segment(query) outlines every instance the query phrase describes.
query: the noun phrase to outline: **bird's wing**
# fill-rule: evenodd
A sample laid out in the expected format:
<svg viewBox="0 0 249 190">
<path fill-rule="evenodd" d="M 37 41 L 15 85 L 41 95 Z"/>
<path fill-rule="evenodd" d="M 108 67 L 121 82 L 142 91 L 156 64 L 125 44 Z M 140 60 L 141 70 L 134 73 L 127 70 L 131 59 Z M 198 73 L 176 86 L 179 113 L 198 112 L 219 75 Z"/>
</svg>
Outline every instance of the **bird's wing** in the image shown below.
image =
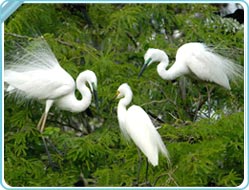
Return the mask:
<svg viewBox="0 0 249 190">
<path fill-rule="evenodd" d="M 239 65 L 234 63 L 230 60 L 223 57 L 222 56 L 215 53 L 210 49 L 203 44 L 198 44 L 199 48 L 194 51 L 191 52 L 186 60 L 189 70 L 195 75 L 202 80 L 216 83 L 228 89 L 230 89 L 229 80 L 234 80 L 238 78 L 243 78 L 243 67 Z"/>
<path fill-rule="evenodd" d="M 12 70 L 20 72 L 36 70 L 38 69 L 41 70 L 49 70 L 60 66 L 54 54 L 50 48 L 46 41 L 43 37 L 34 40 L 29 43 L 27 47 L 23 47 L 19 46 L 12 55 L 6 57 L 9 57 L 9 59 L 5 61 L 5 69 L 8 70 Z"/>
<path fill-rule="evenodd" d="M 6 90 L 10 92 L 16 92 L 16 95 L 27 98 L 27 97 L 41 99 L 54 99 L 65 95 L 75 89 L 75 83 L 71 76 L 60 66 L 56 58 L 44 38 L 40 38 L 31 42 L 28 47 L 24 48 L 20 48 L 20 52 L 10 61 L 6 61 L 4 73 L 4 82 L 9 85 Z"/>
<path fill-rule="evenodd" d="M 64 70 L 59 68 L 47 70 L 36 70 L 23 72 L 19 72 L 11 70 L 5 70 L 4 75 L 4 82 L 10 86 L 6 90 L 10 92 L 14 92 L 18 95 L 23 96 L 26 98 L 49 99 L 55 99 L 65 95 L 71 92 L 75 89 L 75 83 L 72 77 Z"/>
<path fill-rule="evenodd" d="M 146 112 L 140 107 L 135 105 L 134 105 L 127 110 L 126 119 L 126 128 L 127 132 L 131 138 L 134 142 L 139 148 L 147 157 L 150 163 L 155 166 L 158 165 L 158 152 L 162 152 L 164 156 L 166 156 L 169 161 L 169 155 L 167 150 L 160 136 Z"/>
</svg>

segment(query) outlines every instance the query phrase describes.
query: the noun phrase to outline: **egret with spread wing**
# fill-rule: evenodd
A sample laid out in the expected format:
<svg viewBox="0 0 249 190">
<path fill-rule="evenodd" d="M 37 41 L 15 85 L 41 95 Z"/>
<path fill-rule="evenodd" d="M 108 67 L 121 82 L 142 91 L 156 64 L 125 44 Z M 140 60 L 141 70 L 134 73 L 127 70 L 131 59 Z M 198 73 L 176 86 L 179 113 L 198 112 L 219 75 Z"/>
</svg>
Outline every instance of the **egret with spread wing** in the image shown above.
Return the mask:
<svg viewBox="0 0 249 190">
<path fill-rule="evenodd" d="M 87 70 L 79 74 L 75 82 L 71 76 L 60 66 L 55 56 L 44 38 L 41 38 L 30 43 L 29 48 L 22 49 L 24 53 L 10 63 L 6 63 L 4 73 L 4 81 L 7 85 L 6 90 L 7 93 L 16 93 L 17 97 L 21 96 L 25 98 L 33 98 L 46 102 L 45 111 L 40 120 L 37 126 L 41 133 L 43 131 L 48 113 L 52 105 L 55 104 L 58 108 L 72 112 L 80 112 L 86 110 L 90 105 L 92 97 L 91 91 L 93 92 L 97 107 L 97 78 L 93 71 Z M 75 95 L 76 88 L 78 89 L 82 96 L 82 100 L 78 100 Z M 87 86 L 87 82 L 90 85 L 90 91 Z"/>
</svg>

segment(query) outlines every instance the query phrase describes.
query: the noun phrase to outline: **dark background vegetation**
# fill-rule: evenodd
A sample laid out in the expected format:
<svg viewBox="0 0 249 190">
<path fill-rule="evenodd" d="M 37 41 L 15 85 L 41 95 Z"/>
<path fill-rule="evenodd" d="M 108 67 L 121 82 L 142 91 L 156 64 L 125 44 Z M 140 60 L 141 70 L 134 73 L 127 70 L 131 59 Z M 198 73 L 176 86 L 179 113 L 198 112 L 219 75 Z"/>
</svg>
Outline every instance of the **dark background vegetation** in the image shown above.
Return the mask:
<svg viewBox="0 0 249 190">
<path fill-rule="evenodd" d="M 112 100 L 119 85 L 126 82 L 132 87 L 134 95 L 133 103 L 141 106 L 153 117 L 159 132 L 171 155 L 172 167 L 168 167 L 166 159 L 160 156 L 159 166 L 149 168 L 149 179 L 152 185 L 157 186 L 237 186 L 241 184 L 244 178 L 244 93 L 243 80 L 236 84 L 231 83 L 232 91 L 214 85 L 211 100 L 212 111 L 211 118 L 207 118 L 207 98 L 205 84 L 183 77 L 173 81 L 163 81 L 156 72 L 156 63 L 149 67 L 141 78 L 137 77 L 144 60 L 143 55 L 149 47 L 159 48 L 166 51 L 170 59 L 170 65 L 174 62 L 176 51 L 182 44 L 195 41 L 203 42 L 212 47 L 221 54 L 233 60 L 239 65 L 244 65 L 244 26 L 232 19 L 223 18 L 216 14 L 218 7 L 210 4 L 23 4 L 5 23 L 5 52 L 6 58 L 15 51 L 16 44 L 24 45 L 29 41 L 41 35 L 46 39 L 62 67 L 75 78 L 81 71 L 89 69 L 95 72 L 98 78 L 99 112 L 93 104 L 86 112 L 75 114 L 59 110 L 55 106 L 51 109 L 44 134 L 52 142 L 49 146 L 54 165 L 49 164 L 40 133 L 36 130 L 36 126 L 44 110 L 44 106 L 36 101 L 18 101 L 11 96 L 4 99 L 4 177 L 7 184 L 14 186 L 133 186 L 136 179 L 138 159 L 137 150 L 133 143 L 127 143 L 120 133 L 116 115 L 117 100 Z M 142 185 L 145 174 L 145 158 L 138 186 Z M 174 35 L 175 29 L 180 31 L 179 38 Z M 60 152 L 53 151 L 53 144 Z M 186 97 L 183 97 L 184 87 L 185 83 Z"/>
</svg>

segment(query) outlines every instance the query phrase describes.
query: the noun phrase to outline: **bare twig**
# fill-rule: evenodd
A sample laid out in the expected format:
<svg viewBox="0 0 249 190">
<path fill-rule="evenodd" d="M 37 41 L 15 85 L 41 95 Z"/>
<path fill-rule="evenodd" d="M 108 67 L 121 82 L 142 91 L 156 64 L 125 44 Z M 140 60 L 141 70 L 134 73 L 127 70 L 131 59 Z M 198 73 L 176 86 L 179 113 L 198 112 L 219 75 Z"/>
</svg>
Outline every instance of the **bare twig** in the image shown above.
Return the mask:
<svg viewBox="0 0 249 190">
<path fill-rule="evenodd" d="M 70 123 L 61 122 L 57 120 L 46 119 L 48 120 L 46 121 L 57 124 L 61 126 L 66 126 L 70 128 L 74 129 L 74 130 L 82 133 L 83 131 L 78 128 L 74 126 L 69 124 Z"/>
<path fill-rule="evenodd" d="M 62 44 L 73 48 L 75 46 L 67 42 L 61 40 L 57 38 L 56 37 L 56 41 Z"/>
<path fill-rule="evenodd" d="M 16 34 L 14 33 L 5 33 L 5 35 L 13 36 L 15 37 L 22 38 L 29 39 L 32 37 L 29 36 Z"/>
</svg>

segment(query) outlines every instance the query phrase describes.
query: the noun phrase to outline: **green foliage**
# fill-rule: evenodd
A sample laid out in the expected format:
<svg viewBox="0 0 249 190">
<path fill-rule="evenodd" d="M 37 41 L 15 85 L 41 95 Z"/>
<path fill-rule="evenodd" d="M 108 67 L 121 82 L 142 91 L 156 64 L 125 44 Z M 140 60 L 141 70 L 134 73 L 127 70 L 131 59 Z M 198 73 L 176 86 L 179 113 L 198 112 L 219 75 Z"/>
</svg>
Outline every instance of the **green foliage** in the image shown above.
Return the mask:
<svg viewBox="0 0 249 190">
<path fill-rule="evenodd" d="M 234 186 L 234 184 L 240 184 L 243 180 L 243 168 L 236 168 L 235 165 L 243 165 L 243 113 L 237 113 L 229 117 L 224 117 L 218 121 L 203 120 L 197 123 L 194 123 L 188 126 L 177 128 L 168 125 L 166 131 L 170 134 L 171 143 L 168 148 L 175 147 L 172 150 L 172 158 L 175 162 L 173 165 L 177 168 L 175 174 L 176 178 L 181 185 L 186 186 Z M 177 135 L 172 138 L 172 134 L 177 134 Z"/>
<path fill-rule="evenodd" d="M 215 85 L 211 98 L 212 114 L 211 119 L 204 119 L 207 109 L 206 85 L 183 77 L 174 81 L 164 81 L 156 73 L 155 65 L 150 66 L 141 78 L 136 78 L 143 63 L 143 56 L 148 47 L 152 47 L 164 49 L 170 57 L 170 64 L 174 62 L 176 51 L 180 45 L 193 41 L 198 41 L 214 46 L 215 50 L 242 65 L 244 60 L 244 39 L 243 26 L 230 19 L 225 19 L 213 14 L 217 8 L 209 4 L 201 4 L 23 4 L 5 23 L 5 59 L 16 53 L 17 44 L 24 46 L 38 36 L 42 34 L 47 41 L 62 67 L 75 78 L 83 70 L 90 69 L 96 73 L 98 80 L 99 110 L 93 105 L 83 113 L 75 114 L 59 110 L 53 106 L 49 115 L 43 136 L 48 140 L 48 145 L 53 163 L 49 166 L 49 159 L 46 153 L 41 134 L 37 131 L 36 126 L 44 110 L 44 105 L 35 100 L 25 101 L 19 100 L 12 96 L 4 96 L 4 176 L 7 183 L 12 186 L 59 186 L 72 187 L 80 179 L 84 181 L 86 186 L 144 186 L 145 172 L 146 165 L 144 156 L 141 168 L 140 180 L 137 185 L 138 152 L 134 144 L 126 142 L 120 133 L 116 116 L 117 101 L 113 99 L 119 85 L 126 82 L 131 86 L 134 94 L 133 103 L 142 106 L 145 110 L 161 120 L 159 132 L 168 148 L 171 156 L 172 166 L 168 166 L 165 158 L 160 157 L 159 166 L 155 167 L 149 166 L 149 180 L 153 186 L 238 186 L 243 182 L 244 138 L 244 96 L 243 81 L 233 84 L 231 92 Z M 177 29 L 183 34 L 178 38 L 173 37 L 173 32 Z M 182 83 L 186 83 L 186 97 L 183 99 Z"/>
</svg>

